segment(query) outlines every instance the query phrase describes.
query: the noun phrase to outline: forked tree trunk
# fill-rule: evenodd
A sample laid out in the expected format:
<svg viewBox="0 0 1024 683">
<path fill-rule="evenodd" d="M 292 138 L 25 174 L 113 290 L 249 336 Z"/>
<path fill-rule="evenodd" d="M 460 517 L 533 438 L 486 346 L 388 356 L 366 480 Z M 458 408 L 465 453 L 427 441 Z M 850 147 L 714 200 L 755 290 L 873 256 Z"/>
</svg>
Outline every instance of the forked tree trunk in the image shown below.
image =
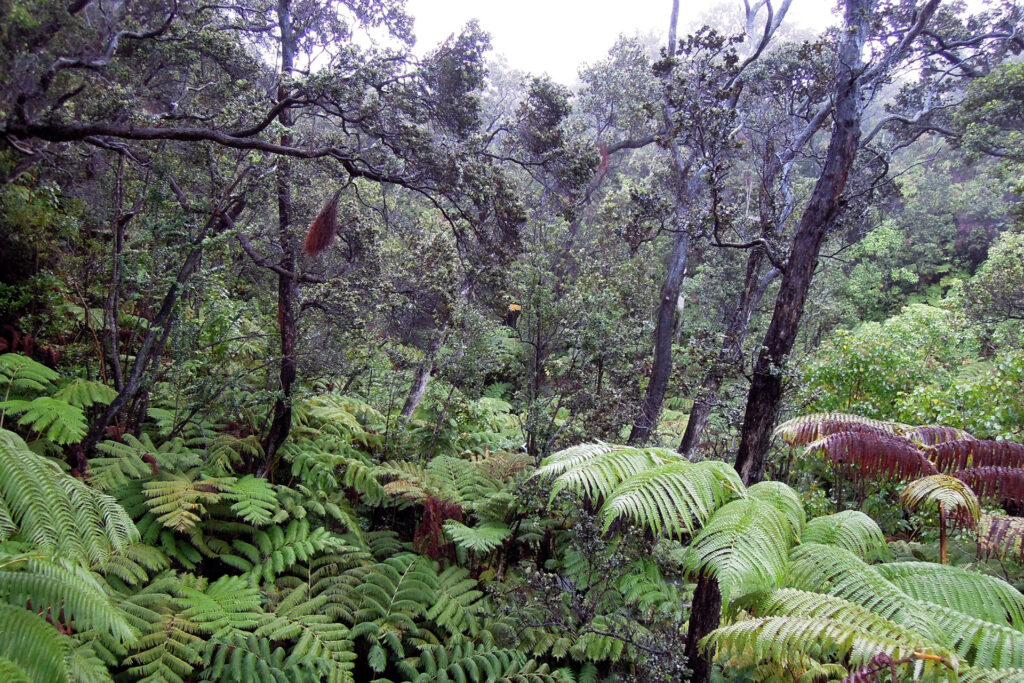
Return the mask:
<svg viewBox="0 0 1024 683">
<path fill-rule="evenodd" d="M 441 333 L 432 341 L 422 362 L 418 368 L 413 382 L 401 411 L 401 417 L 404 422 L 408 422 L 425 395 L 434 366 L 435 359 L 441 345 Z"/>
<path fill-rule="evenodd" d="M 797 228 L 771 321 L 756 363 L 747 399 L 740 444 L 735 466 L 747 486 L 761 480 L 772 431 L 781 401 L 786 360 L 793 348 L 823 239 L 840 212 L 843 192 L 857 151 L 861 125 L 860 78 L 863 62 L 862 51 L 874 0 L 846 0 L 846 27 L 838 49 L 836 84 L 834 94 L 834 125 L 822 172 L 814 187 L 807 207 Z"/>
</svg>

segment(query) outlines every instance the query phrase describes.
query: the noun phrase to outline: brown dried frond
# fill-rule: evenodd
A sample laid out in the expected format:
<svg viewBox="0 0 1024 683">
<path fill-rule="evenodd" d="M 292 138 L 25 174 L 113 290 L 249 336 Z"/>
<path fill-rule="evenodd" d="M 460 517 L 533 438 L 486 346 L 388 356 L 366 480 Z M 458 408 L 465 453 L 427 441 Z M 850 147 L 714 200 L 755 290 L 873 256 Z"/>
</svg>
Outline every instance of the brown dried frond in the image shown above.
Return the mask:
<svg viewBox="0 0 1024 683">
<path fill-rule="evenodd" d="M 978 552 L 980 556 L 1003 558 L 1009 556 L 1022 556 L 1024 549 L 1024 518 L 1005 515 L 996 515 L 982 514 L 978 526 Z"/>
<path fill-rule="evenodd" d="M 926 425 L 917 427 L 905 435 L 909 438 L 925 445 L 931 446 L 946 442 L 964 440 L 974 440 L 973 435 L 961 429 L 946 426 L 936 425 Z"/>
<path fill-rule="evenodd" d="M 1007 503 L 1018 505 L 1024 504 L 1024 469 L 995 466 L 986 466 L 960 470 L 952 474 L 971 487 L 979 497 L 989 499 L 1003 506 Z"/>
<path fill-rule="evenodd" d="M 328 247 L 337 232 L 337 209 L 340 193 L 336 193 L 322 208 L 310 226 L 304 245 L 304 249 L 309 255 L 314 256 Z"/>
<path fill-rule="evenodd" d="M 997 467 L 1024 468 L 1024 445 L 1016 443 L 969 439 L 936 444 L 930 451 L 931 460 L 938 470 L 945 472 L 953 472 L 970 468 Z"/>
<path fill-rule="evenodd" d="M 776 427 L 775 434 L 791 445 L 805 445 L 835 433 L 856 431 L 880 435 L 894 435 L 899 433 L 901 425 L 850 414 L 833 412 L 804 415 L 787 421 Z"/>
<path fill-rule="evenodd" d="M 885 476 L 901 479 L 914 479 L 938 473 L 921 449 L 913 441 L 894 435 L 882 435 L 865 432 L 848 431 L 830 435 L 808 445 L 808 452 L 823 451 L 835 465 L 849 465 L 855 478 L 879 478 Z"/>
</svg>

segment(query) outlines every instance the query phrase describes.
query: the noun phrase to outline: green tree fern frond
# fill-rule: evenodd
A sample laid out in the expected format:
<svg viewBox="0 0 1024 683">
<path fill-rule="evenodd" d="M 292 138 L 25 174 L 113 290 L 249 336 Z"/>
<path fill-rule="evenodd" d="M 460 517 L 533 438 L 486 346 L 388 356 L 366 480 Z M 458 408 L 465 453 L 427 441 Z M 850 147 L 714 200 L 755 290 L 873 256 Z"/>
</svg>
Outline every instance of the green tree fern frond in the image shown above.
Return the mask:
<svg viewBox="0 0 1024 683">
<path fill-rule="evenodd" d="M 616 519 L 623 517 L 658 534 L 674 536 L 691 534 L 711 516 L 718 507 L 735 497 L 745 495 L 745 488 L 732 467 L 718 461 L 705 461 L 696 463 L 680 460 L 641 471 L 629 477 L 610 493 L 601 510 L 607 530 Z M 588 464 L 581 467 L 586 472 L 578 479 L 572 476 L 578 471 L 570 470 L 556 480 L 556 487 L 561 480 L 564 486 L 581 486 L 584 492 L 590 490 L 592 478 L 603 469 L 603 465 L 595 470 Z M 561 477 L 573 477 L 565 481 Z"/>
<path fill-rule="evenodd" d="M 425 615 L 440 627 L 445 629 L 453 636 L 464 634 L 475 637 L 480 629 L 480 619 L 481 614 L 480 598 L 484 597 L 476 580 L 472 579 L 467 569 L 452 565 L 438 575 L 434 602 Z"/>
<path fill-rule="evenodd" d="M 225 498 L 237 501 L 231 505 L 231 510 L 242 519 L 255 526 L 265 526 L 274 520 L 276 513 L 280 510 L 276 494 L 272 485 L 265 479 L 248 475 L 232 483 Z"/>
<path fill-rule="evenodd" d="M 506 524 L 499 522 L 487 522 L 475 527 L 469 527 L 455 520 L 447 520 L 444 525 L 444 531 L 458 547 L 474 553 L 487 553 L 502 545 L 512 532 Z"/>
<path fill-rule="evenodd" d="M 222 555 L 221 560 L 255 577 L 270 581 L 298 562 L 304 562 L 316 554 L 325 551 L 339 550 L 346 546 L 345 541 L 322 526 L 312 528 L 307 520 L 291 520 L 285 528 L 278 525 L 270 527 L 266 530 L 256 530 L 253 536 L 253 544 L 238 539 L 232 542 L 232 546 L 237 553 Z"/>
<path fill-rule="evenodd" d="M 886 579 L 913 598 L 950 608 L 977 618 L 1012 627 L 1024 631 L 1024 596 L 1015 588 L 1001 579 L 958 567 L 925 562 L 902 562 L 876 565 L 875 569 Z"/>
<path fill-rule="evenodd" d="M 164 473 L 158 478 L 143 484 L 142 491 L 146 498 L 146 505 L 156 517 L 157 521 L 165 527 L 179 531 L 184 531 L 192 528 L 198 524 L 205 513 L 208 505 L 220 502 L 223 493 L 231 490 L 234 478 L 203 478 L 197 471 L 185 474 L 173 473 Z"/>
<path fill-rule="evenodd" d="M 964 482 L 950 475 L 938 474 L 912 481 L 900 495 L 900 503 L 909 509 L 916 510 L 926 505 L 935 505 L 954 515 L 963 522 L 972 527 L 976 526 L 981 514 L 980 505 L 976 495 Z"/>
<path fill-rule="evenodd" d="M 645 449 L 599 443 L 576 446 L 556 453 L 546 459 L 533 476 L 541 478 L 555 478 L 551 495 L 553 499 L 562 489 L 569 489 L 592 500 L 608 497 L 616 487 L 633 476 L 670 463 L 677 463 L 683 460 L 680 455 L 668 449 L 649 448 Z"/>
<path fill-rule="evenodd" d="M 152 625 L 149 632 L 143 635 L 134 645 L 135 653 L 125 659 L 124 663 L 129 667 L 128 674 L 143 683 L 183 683 L 202 661 L 202 651 L 205 646 L 205 640 L 197 635 L 198 626 L 177 614 L 164 614 Z"/>
<path fill-rule="evenodd" d="M 801 535 L 801 542 L 834 545 L 854 553 L 867 562 L 888 558 L 890 553 L 884 535 L 876 522 L 864 513 L 854 510 L 846 510 L 837 513 L 816 518 L 809 521 Z"/>
<path fill-rule="evenodd" d="M 54 623 L 74 624 L 76 629 L 103 632 L 121 643 L 131 642 L 136 636 L 125 615 L 109 597 L 101 582 L 88 571 L 69 562 L 40 555 L 12 555 L 0 554 L 0 594 L 9 602 L 47 615 Z"/>
<path fill-rule="evenodd" d="M 786 516 L 774 507 L 759 500 L 750 498 L 731 502 L 719 509 L 693 540 L 686 553 L 685 566 L 691 572 L 712 575 L 717 581 L 725 603 L 732 597 L 769 590 L 781 586 L 786 580 L 789 548 L 794 540 L 792 525 Z"/>
<path fill-rule="evenodd" d="M 79 408 L 87 408 L 97 405 L 106 405 L 112 402 L 117 395 L 117 391 L 105 384 L 97 381 L 78 378 L 63 385 L 53 396 L 54 398 Z"/>
<path fill-rule="evenodd" d="M 49 554 L 74 559 L 90 566 L 101 565 L 109 554 L 123 551 L 139 539 L 139 533 L 126 511 L 111 497 L 60 471 L 54 462 L 31 451 L 20 437 L 6 430 L 0 430 L 0 498 L 10 520 L 18 529 L 10 538 L 28 542 Z"/>
<path fill-rule="evenodd" d="M 86 434 L 87 426 L 82 409 L 52 397 L 43 396 L 28 400 L 14 399 L 0 402 L 0 412 L 21 415 L 17 422 L 19 426 L 25 427 L 58 445 L 66 445 L 79 442 Z"/>
<path fill-rule="evenodd" d="M 9 662 L 8 670 L 23 675 L 27 681 L 60 683 L 70 680 L 67 664 L 67 658 L 70 652 L 71 640 L 61 634 L 43 618 L 21 607 L 0 603 L 0 662 Z"/>
<path fill-rule="evenodd" d="M 799 494 L 786 484 L 776 481 L 767 480 L 756 483 L 746 489 L 748 497 L 756 499 L 771 505 L 784 514 L 791 522 L 795 536 L 800 539 L 806 520 L 806 514 Z"/>
<path fill-rule="evenodd" d="M 837 661 L 851 669 L 866 666 L 876 654 L 885 653 L 895 660 L 912 659 L 915 652 L 942 657 L 942 662 L 926 659 L 902 665 L 900 670 L 907 676 L 922 672 L 931 676 L 930 680 L 956 680 L 955 668 L 960 664 L 955 655 L 941 648 L 917 649 L 911 644 L 852 626 L 839 620 L 803 616 L 797 617 L 762 617 L 736 623 L 715 630 L 700 642 L 703 649 L 716 651 L 716 659 L 727 660 L 733 665 L 757 665 L 763 662 L 771 662 L 784 667 L 804 668 L 808 657 L 818 662 Z"/>
<path fill-rule="evenodd" d="M 1024 683 L 1024 669 L 991 669 L 970 667 L 962 670 L 959 679 L 959 683 Z"/>
</svg>

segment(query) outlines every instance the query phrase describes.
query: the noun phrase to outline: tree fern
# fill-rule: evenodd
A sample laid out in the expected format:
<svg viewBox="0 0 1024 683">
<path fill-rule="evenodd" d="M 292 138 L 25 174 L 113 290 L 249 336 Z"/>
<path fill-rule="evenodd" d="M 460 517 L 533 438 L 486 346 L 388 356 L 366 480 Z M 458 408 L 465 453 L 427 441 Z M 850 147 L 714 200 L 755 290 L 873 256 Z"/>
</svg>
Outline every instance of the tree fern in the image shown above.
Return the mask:
<svg viewBox="0 0 1024 683">
<path fill-rule="evenodd" d="M 978 528 L 978 553 L 983 556 L 1002 558 L 1008 556 L 1024 557 L 1024 518 L 1012 516 L 983 513 L 979 519 Z"/>
<path fill-rule="evenodd" d="M 159 478 L 145 483 L 142 490 L 146 498 L 146 504 L 159 523 L 168 528 L 178 531 L 188 530 L 198 524 L 206 511 L 208 505 L 220 502 L 223 492 L 230 491 L 234 478 L 211 478 L 203 476 L 197 469 L 187 473 L 163 473 Z"/>
<path fill-rule="evenodd" d="M 474 553 L 487 553 L 498 547 L 510 536 L 511 532 L 508 526 L 500 522 L 488 522 L 475 527 L 469 527 L 455 520 L 448 520 L 444 525 L 445 532 L 458 547 Z"/>
<path fill-rule="evenodd" d="M 6 430 L 0 430 L 0 497 L 8 519 L 7 527 L 16 526 L 18 530 L 9 537 L 32 543 L 39 549 L 51 554 L 76 559 L 88 565 L 101 564 L 110 553 L 122 551 L 139 539 L 139 533 L 126 512 L 114 499 L 61 472 L 53 462 L 32 452 L 20 437 Z"/>
<path fill-rule="evenodd" d="M 50 390 L 55 382 L 60 378 L 59 373 L 25 355 L 14 353 L 0 354 L 0 390 L 4 391 L 1 395 L 4 401 L 12 394 L 19 394 L 25 392 L 45 392 Z"/>
<path fill-rule="evenodd" d="M 151 627 L 150 631 L 139 638 L 134 645 L 135 653 L 125 659 L 129 674 L 142 683 L 184 683 L 202 661 L 202 651 L 205 645 L 204 639 L 197 635 L 198 626 L 177 614 L 171 613 L 162 615 Z"/>
<path fill-rule="evenodd" d="M 453 565 L 447 568 L 438 575 L 436 587 L 434 591 L 435 600 L 426 613 L 426 617 L 453 636 L 460 634 L 476 636 L 480 629 L 481 609 L 481 599 L 483 595 L 476 580 L 472 579 L 467 570 Z"/>
<path fill-rule="evenodd" d="M 899 434 L 904 426 L 897 423 L 887 422 L 844 413 L 831 412 L 802 415 L 784 422 L 775 429 L 774 435 L 781 438 L 790 446 L 806 445 L 830 435 L 842 432 L 859 432 L 877 435 L 892 435 Z"/>
<path fill-rule="evenodd" d="M 887 558 L 890 553 L 884 535 L 876 522 L 861 511 L 847 510 L 835 514 L 815 518 L 808 522 L 801 536 L 801 542 L 834 545 L 854 553 L 867 562 Z"/>
<path fill-rule="evenodd" d="M 953 472 L 969 468 L 986 467 L 1007 467 L 1020 468 L 1024 467 L 1024 444 L 1010 442 L 968 439 L 953 441 L 938 444 L 931 449 L 930 457 L 940 472 Z"/>
<path fill-rule="evenodd" d="M 925 607 L 928 617 L 935 626 L 946 634 L 958 655 L 971 663 L 971 665 L 986 668 L 1024 668 L 1024 633 L 1008 627 L 973 617 L 959 611 L 931 604 L 922 603 Z"/>
<path fill-rule="evenodd" d="M 40 555 L 14 555 L 0 554 L 0 595 L 9 602 L 45 615 L 55 623 L 74 624 L 76 629 L 102 631 L 121 643 L 133 641 L 136 635 L 126 617 L 111 600 L 100 581 L 88 571 L 69 562 Z"/>
<path fill-rule="evenodd" d="M 989 500 L 1000 506 L 1024 504 L 1024 470 L 1013 467 L 1003 467 L 989 466 L 972 468 L 953 472 L 951 475 L 964 482 L 978 497 Z"/>
<path fill-rule="evenodd" d="M 877 653 L 885 653 L 895 660 L 910 659 L 915 663 L 900 666 L 902 671 L 916 678 L 922 674 L 929 674 L 932 680 L 956 680 L 955 668 L 960 664 L 954 655 L 940 648 L 930 648 L 922 652 L 904 641 L 857 628 L 840 620 L 817 617 L 762 617 L 736 623 L 715 630 L 700 642 L 706 651 L 715 650 L 716 658 L 737 666 L 771 662 L 786 667 L 805 668 L 809 658 L 817 662 L 838 661 L 850 668 L 866 666 Z M 942 661 L 914 657 L 921 654 L 940 657 Z"/>
<path fill-rule="evenodd" d="M 717 581 L 724 601 L 751 592 L 768 590 L 783 585 L 787 574 L 789 548 L 794 539 L 792 525 L 786 516 L 774 507 L 756 499 L 750 498 L 731 502 L 718 510 L 703 529 L 696 535 L 687 551 L 685 565 L 690 572 L 711 574 Z"/>
<path fill-rule="evenodd" d="M 601 510 L 606 531 L 616 519 L 623 517 L 658 534 L 675 535 L 689 535 L 702 525 L 720 505 L 739 495 L 745 495 L 745 488 L 733 468 L 721 462 L 707 461 L 696 464 L 681 460 L 642 471 L 629 477 L 610 493 Z M 580 486 L 583 492 L 590 490 L 589 479 L 604 468 L 592 469 L 589 463 L 581 466 L 585 473 L 579 477 L 574 476 L 577 470 L 569 470 L 556 481 L 556 487 L 561 480 L 564 486 Z"/>
<path fill-rule="evenodd" d="M 0 603 L 0 668 L 12 681 L 21 679 L 34 683 L 49 682 L 60 683 L 71 680 L 67 666 L 67 658 L 70 652 L 71 640 L 60 633 L 42 617 L 21 607 Z"/>
<path fill-rule="evenodd" d="M 593 500 L 609 496 L 614 489 L 630 477 L 663 465 L 682 461 L 682 457 L 669 449 L 643 449 L 599 443 L 573 447 L 556 453 L 544 460 L 534 476 L 542 478 L 554 478 L 551 497 L 555 497 L 560 490 L 567 489 L 572 490 Z"/>
<path fill-rule="evenodd" d="M 821 452 L 825 454 L 834 465 L 847 466 L 856 478 L 865 477 L 873 478 L 890 477 L 901 479 L 914 479 L 939 472 L 914 442 L 894 435 L 882 435 L 866 432 L 838 432 L 814 441 L 807 446 L 807 453 Z"/>
<path fill-rule="evenodd" d="M 909 509 L 916 510 L 923 506 L 933 506 L 938 508 L 940 531 L 940 562 L 945 565 L 948 561 L 946 537 L 947 516 L 952 515 L 954 520 L 962 525 L 973 529 L 977 526 L 981 513 L 979 501 L 973 491 L 965 483 L 954 477 L 943 474 L 936 474 L 912 482 L 900 495 L 900 503 Z"/>
<path fill-rule="evenodd" d="M 1012 627 L 1018 630 L 1024 630 L 1024 596 L 1015 588 L 1001 579 L 958 567 L 924 562 L 903 562 L 877 565 L 875 569 L 886 579 L 913 598 L 947 607 L 981 619 Z"/>
<path fill-rule="evenodd" d="M 25 427 L 58 445 L 66 445 L 79 442 L 85 436 L 87 427 L 84 414 L 81 408 L 49 396 L 41 396 L 31 400 L 13 399 L 0 402 L 0 412 L 21 415 L 17 422 L 19 426 Z"/>
<path fill-rule="evenodd" d="M 799 496 L 792 488 L 782 482 L 766 480 L 757 483 L 747 488 L 747 496 L 756 499 L 771 505 L 787 516 L 792 525 L 794 533 L 799 539 L 806 522 L 806 514 Z"/>
<path fill-rule="evenodd" d="M 287 681 L 291 683 L 313 683 L 326 679 L 316 665 L 317 660 L 307 655 L 298 657 L 294 651 L 289 653 L 284 648 L 251 634 L 234 636 L 222 645 L 211 649 L 209 655 L 203 659 L 203 680 L 232 682 L 241 681 Z"/>
<path fill-rule="evenodd" d="M 273 521 L 280 509 L 273 486 L 265 479 L 248 475 L 231 483 L 225 498 L 236 501 L 231 506 L 231 511 L 247 522 L 256 526 L 265 526 Z"/>
<path fill-rule="evenodd" d="M 107 405 L 117 397 L 117 391 L 104 383 L 92 380 L 77 378 L 63 385 L 53 396 L 56 399 L 79 408 L 87 408 L 97 405 Z"/>
</svg>

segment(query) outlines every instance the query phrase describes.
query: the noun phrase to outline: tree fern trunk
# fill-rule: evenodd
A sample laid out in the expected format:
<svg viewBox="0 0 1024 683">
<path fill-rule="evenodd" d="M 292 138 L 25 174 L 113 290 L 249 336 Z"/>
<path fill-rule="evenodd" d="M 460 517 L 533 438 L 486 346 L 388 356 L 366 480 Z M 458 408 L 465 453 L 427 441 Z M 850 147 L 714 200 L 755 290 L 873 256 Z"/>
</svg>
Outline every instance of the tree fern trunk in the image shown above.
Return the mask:
<svg viewBox="0 0 1024 683">
<path fill-rule="evenodd" d="M 706 656 L 701 653 L 698 646 L 701 639 L 719 626 L 721 616 L 722 600 L 716 579 L 702 575 L 698 580 L 693 597 L 685 652 L 687 659 L 687 664 L 693 672 L 690 679 L 692 683 L 705 683 L 710 680 L 711 664 L 711 652 Z"/>
</svg>

